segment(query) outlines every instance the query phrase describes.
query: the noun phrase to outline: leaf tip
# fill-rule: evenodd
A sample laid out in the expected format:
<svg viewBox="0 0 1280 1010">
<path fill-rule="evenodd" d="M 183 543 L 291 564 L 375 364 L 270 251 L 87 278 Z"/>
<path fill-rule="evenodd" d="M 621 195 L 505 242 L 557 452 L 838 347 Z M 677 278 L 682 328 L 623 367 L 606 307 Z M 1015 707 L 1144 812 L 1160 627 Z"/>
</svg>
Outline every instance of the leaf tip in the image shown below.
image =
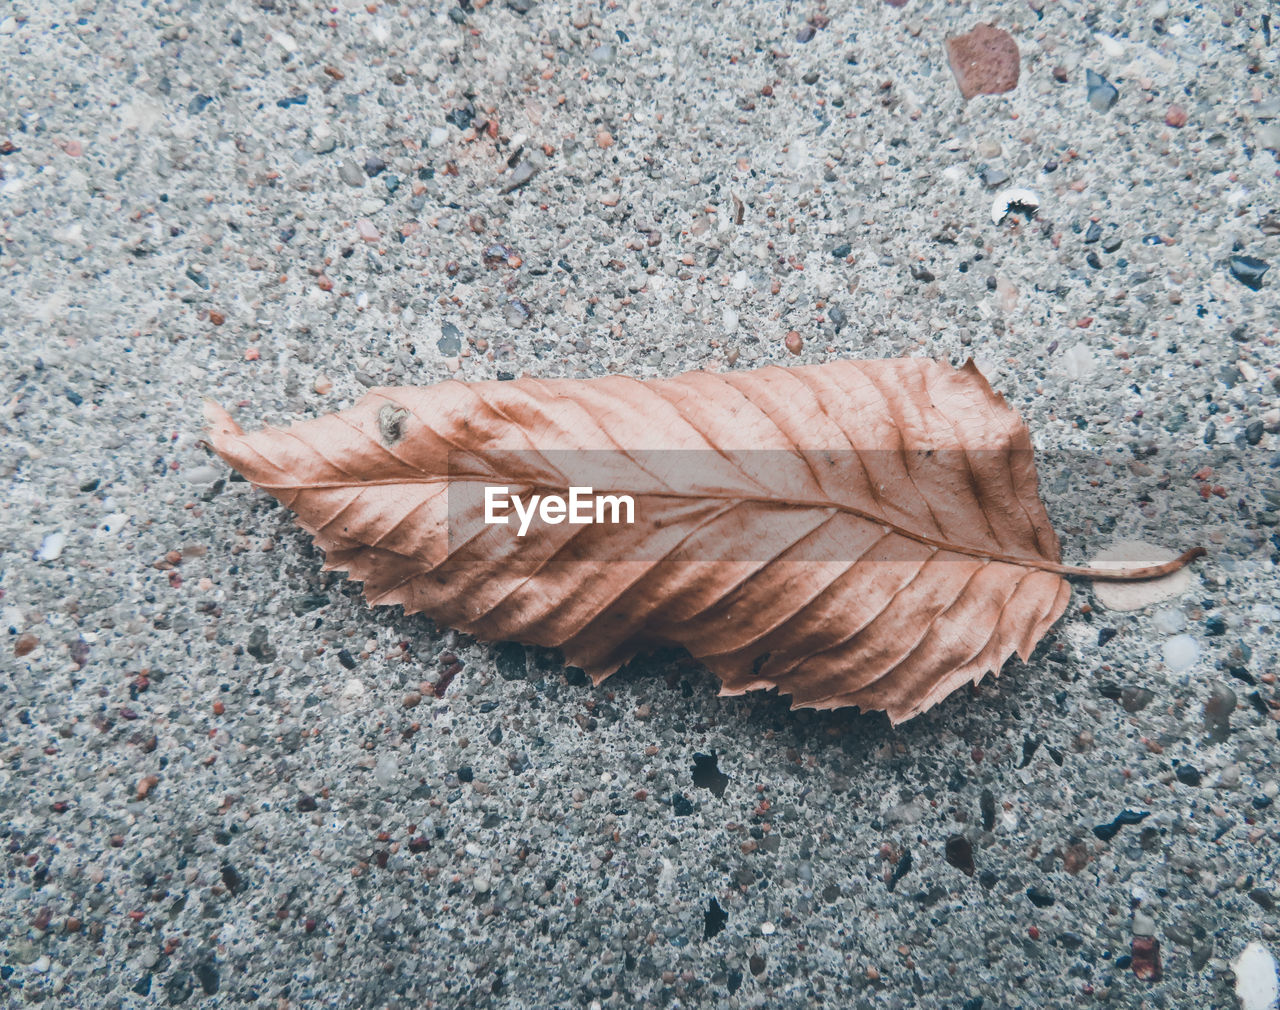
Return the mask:
<svg viewBox="0 0 1280 1010">
<path fill-rule="evenodd" d="M 212 439 L 216 443 L 220 436 L 237 436 L 242 435 L 243 431 L 226 410 L 220 405 L 211 399 L 206 398 L 203 402 L 205 425 Z"/>
</svg>

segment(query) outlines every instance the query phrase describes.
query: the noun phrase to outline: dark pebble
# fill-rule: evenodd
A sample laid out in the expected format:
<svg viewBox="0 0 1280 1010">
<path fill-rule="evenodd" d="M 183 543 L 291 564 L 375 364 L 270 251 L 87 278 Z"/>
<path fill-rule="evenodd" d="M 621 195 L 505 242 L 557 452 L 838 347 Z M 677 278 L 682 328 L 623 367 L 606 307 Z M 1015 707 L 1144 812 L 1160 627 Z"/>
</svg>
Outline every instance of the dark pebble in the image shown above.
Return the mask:
<svg viewBox="0 0 1280 1010">
<path fill-rule="evenodd" d="M 460 766 L 456 772 L 459 781 L 466 783 L 472 782 L 474 777 L 473 769 L 469 766 Z"/>
<path fill-rule="evenodd" d="M 1116 251 L 1123 245 L 1123 240 L 1117 236 L 1110 236 L 1102 244 L 1102 248 L 1104 252 L 1111 253 Z"/>
<path fill-rule="evenodd" d="M 1096 252 L 1091 251 L 1087 254 L 1086 259 L 1087 264 L 1094 270 L 1098 270 L 1102 268 L 1102 263 Z"/>
<path fill-rule="evenodd" d="M 844 243 L 832 249 L 831 254 L 834 258 L 842 259 L 848 256 L 851 251 L 851 245 L 848 243 Z"/>
<path fill-rule="evenodd" d="M 676 793 L 672 799 L 672 808 L 675 816 L 686 816 L 691 815 L 694 811 L 693 804 L 680 793 Z"/>
<path fill-rule="evenodd" d="M 366 174 L 370 177 L 375 177 L 382 173 L 386 167 L 386 163 L 375 155 L 365 160 L 363 168 Z"/>
<path fill-rule="evenodd" d="M 165 995 L 168 1004 L 172 1006 L 184 1003 L 191 997 L 194 988 L 190 975 L 185 972 L 177 972 L 169 977 L 165 984 Z"/>
<path fill-rule="evenodd" d="M 1093 834 L 1102 841 L 1109 841 L 1125 826 L 1136 825 L 1149 816 L 1149 811 L 1140 811 L 1123 810 L 1112 822 L 1095 826 L 1092 830 Z"/>
<path fill-rule="evenodd" d="M 308 95 L 304 93 L 300 95 L 291 96 L 277 100 L 276 105 L 281 108 L 286 108 L 297 105 L 299 106 L 306 105 L 308 100 Z"/>
<path fill-rule="evenodd" d="M 1257 887 L 1250 890 L 1248 894 L 1249 898 L 1266 911 L 1272 911 L 1276 908 L 1276 903 L 1271 893 L 1264 888 Z"/>
<path fill-rule="evenodd" d="M 151 990 L 152 978 L 152 974 L 148 974 L 141 977 L 134 985 L 131 990 L 135 994 L 141 996 L 148 996 Z"/>
<path fill-rule="evenodd" d="M 910 268 L 910 274 L 914 279 L 925 282 L 932 282 L 936 276 L 925 267 L 913 265 Z"/>
<path fill-rule="evenodd" d="M 1090 244 L 1098 242 L 1102 236 L 1102 230 L 1101 225 L 1097 222 L 1091 222 L 1086 231 L 1083 243 Z"/>
<path fill-rule="evenodd" d="M 1175 775 L 1180 783 L 1190 786 L 1200 786 L 1202 779 L 1202 774 L 1194 765 L 1182 764 L 1176 770 Z"/>
<path fill-rule="evenodd" d="M 256 625 L 251 631 L 246 647 L 246 651 L 261 662 L 268 663 L 276 658 L 276 650 L 269 643 L 269 635 L 264 625 Z"/>
<path fill-rule="evenodd" d="M 535 5 L 534 0 L 507 0 L 506 7 L 519 14 L 525 14 L 532 10 Z"/>
<path fill-rule="evenodd" d="M 709 902 L 708 908 L 704 913 L 704 939 L 711 939 L 722 931 L 728 920 L 728 915 L 713 896 Z"/>
<path fill-rule="evenodd" d="M 897 884 L 911 869 L 913 865 L 913 859 L 910 850 L 905 850 L 895 865 L 887 885 L 888 891 L 893 892 Z"/>
<path fill-rule="evenodd" d="M 1214 616 L 1205 620 L 1204 625 L 1207 634 L 1211 636 L 1220 636 L 1225 634 L 1227 629 L 1226 623 L 1222 617 Z"/>
<path fill-rule="evenodd" d="M 198 980 L 206 995 L 212 995 L 218 992 L 220 980 L 217 968 L 213 960 L 202 962 L 196 966 L 195 971 Z"/>
<path fill-rule="evenodd" d="M 1119 98 L 1119 91 L 1104 77 L 1092 70 L 1086 70 L 1087 100 L 1094 109 L 1100 112 L 1105 112 L 1111 109 Z"/>
<path fill-rule="evenodd" d="M 209 96 L 198 94 L 189 102 L 187 109 L 188 113 L 192 115 L 198 115 L 210 104 L 212 100 Z"/>
<path fill-rule="evenodd" d="M 994 275 L 986 277 L 986 286 L 989 291 L 995 291 L 998 283 Z"/>
<path fill-rule="evenodd" d="M 996 886 L 1000 878 L 995 872 L 989 869 L 986 869 L 978 873 L 978 880 L 984 889 L 990 890 Z"/>
<path fill-rule="evenodd" d="M 1122 689 L 1120 701 L 1122 706 L 1127 712 L 1136 713 L 1148 706 L 1155 696 L 1151 690 L 1145 688 L 1132 686 Z"/>
<path fill-rule="evenodd" d="M 1253 421 L 1246 427 L 1244 432 L 1245 440 L 1249 445 L 1254 446 L 1258 445 L 1261 441 L 1264 433 L 1264 423 L 1260 420 Z"/>
<path fill-rule="evenodd" d="M 796 37 L 798 43 L 805 44 L 811 41 L 815 36 L 816 32 L 814 26 L 807 24 L 800 28 Z"/>
<path fill-rule="evenodd" d="M 1217 434 L 1216 423 L 1212 420 L 1207 423 L 1204 431 L 1203 440 L 1204 444 L 1212 444 L 1216 439 Z"/>
<path fill-rule="evenodd" d="M 995 803 L 993 793 L 988 789 L 983 789 L 981 794 L 979 803 L 983 826 L 985 830 L 990 831 L 994 829 L 995 821 Z"/>
<path fill-rule="evenodd" d="M 64 394 L 67 400 L 77 407 L 83 404 L 83 398 L 80 394 L 73 390 L 67 389 Z"/>
<path fill-rule="evenodd" d="M 505 680 L 511 681 L 524 679 L 527 675 L 527 656 L 525 647 L 518 643 L 508 642 L 499 644 L 496 648 L 495 665 L 500 676 Z"/>
<path fill-rule="evenodd" d="M 1053 905 L 1055 901 L 1054 897 L 1051 893 L 1044 889 L 1034 885 L 1027 888 L 1025 893 L 1032 904 L 1039 908 L 1045 908 Z"/>
<path fill-rule="evenodd" d="M 357 664 L 356 660 L 348 650 L 344 649 L 338 652 L 338 658 L 341 665 L 346 669 L 350 670 L 355 668 Z"/>
<path fill-rule="evenodd" d="M 297 803 L 296 808 L 298 812 L 313 812 L 317 810 L 318 806 L 317 802 L 314 797 L 307 795 L 300 797 Z"/>
<path fill-rule="evenodd" d="M 325 594 L 307 594 L 296 597 L 292 600 L 292 608 L 295 614 L 299 616 L 328 605 L 329 599 Z"/>
<path fill-rule="evenodd" d="M 975 872 L 972 847 L 969 841 L 962 835 L 953 835 L 945 842 L 945 857 L 947 862 L 969 876 L 973 876 Z"/>
<path fill-rule="evenodd" d="M 829 319 L 837 330 L 843 327 L 847 321 L 846 313 L 839 306 L 832 306 L 829 311 Z"/>
<path fill-rule="evenodd" d="M 234 894 L 239 892 L 243 888 L 244 884 L 243 879 L 233 865 L 229 863 L 224 863 L 220 870 L 223 883 L 230 892 Z"/>
<path fill-rule="evenodd" d="M 467 14 L 460 8 L 455 6 L 449 10 L 448 15 L 451 20 L 456 24 L 464 26 L 467 22 Z"/>
<path fill-rule="evenodd" d="M 1114 638 L 1117 633 L 1117 629 L 1110 627 L 1104 627 L 1099 629 L 1097 642 L 1099 647 L 1104 646 Z"/>
<path fill-rule="evenodd" d="M 465 130 L 469 128 L 475 116 L 475 111 L 473 106 L 469 103 L 466 105 L 458 107 L 450 111 L 445 117 L 448 122 L 454 125 L 461 130 Z"/>
<path fill-rule="evenodd" d="M 1263 277 L 1269 268 L 1269 264 L 1264 260 L 1253 257 L 1236 255 L 1232 257 L 1230 263 L 1230 272 L 1233 277 L 1252 290 L 1259 290 L 1262 284 Z"/>
<path fill-rule="evenodd" d="M 79 490 L 84 493 L 89 493 L 97 490 L 100 484 L 100 479 L 96 478 L 84 482 L 79 485 Z"/>
</svg>

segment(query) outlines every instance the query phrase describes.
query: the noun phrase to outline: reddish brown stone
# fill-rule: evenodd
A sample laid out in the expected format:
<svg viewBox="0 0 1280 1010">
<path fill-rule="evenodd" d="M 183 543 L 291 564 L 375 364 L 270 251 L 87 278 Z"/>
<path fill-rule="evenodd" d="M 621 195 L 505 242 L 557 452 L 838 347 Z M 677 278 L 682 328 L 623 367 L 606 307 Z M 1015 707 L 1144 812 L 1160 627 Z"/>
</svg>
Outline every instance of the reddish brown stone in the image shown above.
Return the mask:
<svg viewBox="0 0 1280 1010">
<path fill-rule="evenodd" d="M 39 643 L 39 640 L 34 634 L 26 633 L 19 636 L 15 641 L 13 650 L 15 655 L 19 657 L 24 656 L 32 652 Z"/>
<path fill-rule="evenodd" d="M 1020 67 L 1020 54 L 1015 41 L 1008 32 L 987 24 L 978 24 L 970 33 L 946 39 L 946 46 L 950 65 L 962 94 L 966 100 L 978 94 L 998 94 L 1013 90 L 1018 82 Z"/>
<path fill-rule="evenodd" d="M 1148 982 L 1156 982 L 1162 979 L 1162 970 L 1159 941 L 1153 937 L 1135 936 L 1131 944 L 1131 967 L 1137 979 Z"/>
<path fill-rule="evenodd" d="M 1182 128 L 1186 124 L 1188 117 L 1186 110 L 1180 105 L 1174 104 L 1169 106 L 1165 116 L 1165 123 L 1172 128 Z"/>
</svg>

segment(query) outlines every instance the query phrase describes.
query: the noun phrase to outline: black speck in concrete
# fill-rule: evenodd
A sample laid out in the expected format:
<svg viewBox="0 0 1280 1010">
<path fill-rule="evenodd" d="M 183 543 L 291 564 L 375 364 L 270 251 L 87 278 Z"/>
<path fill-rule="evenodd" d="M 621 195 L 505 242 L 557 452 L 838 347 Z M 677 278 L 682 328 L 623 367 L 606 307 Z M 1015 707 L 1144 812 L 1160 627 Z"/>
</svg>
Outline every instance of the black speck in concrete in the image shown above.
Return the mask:
<svg viewBox="0 0 1280 1010">
<path fill-rule="evenodd" d="M 1045 908 L 1051 906 L 1055 903 L 1055 899 L 1052 893 L 1043 888 L 1034 885 L 1027 888 L 1026 893 L 1028 899 L 1038 908 Z"/>
<path fill-rule="evenodd" d="M 913 859 L 910 850 L 905 850 L 897 862 L 887 883 L 887 887 L 890 892 L 894 891 L 899 881 L 911 870 L 913 863 Z"/>
<path fill-rule="evenodd" d="M 714 751 L 709 755 L 695 752 L 692 776 L 694 785 L 703 788 L 709 789 L 717 797 L 722 797 L 729 781 L 729 777 L 719 770 L 717 763 L 717 756 Z"/>
<path fill-rule="evenodd" d="M 712 897 L 709 902 L 708 908 L 704 914 L 704 939 L 711 939 L 722 931 L 728 919 L 728 913 L 721 907 L 716 899 Z"/>
<path fill-rule="evenodd" d="M 1149 815 L 1150 811 L 1134 811 L 1125 809 L 1112 822 L 1095 826 L 1092 830 L 1094 835 L 1102 841 L 1110 841 L 1123 826 L 1140 824 Z"/>
</svg>

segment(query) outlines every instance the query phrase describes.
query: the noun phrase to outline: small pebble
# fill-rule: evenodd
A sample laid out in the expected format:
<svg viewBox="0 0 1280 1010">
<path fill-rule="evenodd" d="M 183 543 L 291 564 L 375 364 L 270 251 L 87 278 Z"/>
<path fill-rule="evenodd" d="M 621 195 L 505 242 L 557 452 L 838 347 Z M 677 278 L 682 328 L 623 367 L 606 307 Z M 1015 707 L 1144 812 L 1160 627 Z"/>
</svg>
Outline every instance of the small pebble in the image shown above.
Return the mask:
<svg viewBox="0 0 1280 1010">
<path fill-rule="evenodd" d="M 1230 259 L 1230 274 L 1241 283 L 1255 292 L 1261 288 L 1264 274 L 1269 270 L 1269 263 L 1261 259 L 1254 257 L 1237 255 Z"/>
<path fill-rule="evenodd" d="M 1087 101 L 1096 110 L 1100 112 L 1106 112 L 1114 106 L 1119 96 L 1118 90 L 1104 77 L 1092 70 L 1087 70 L 1086 74 L 1087 90 Z"/>
<path fill-rule="evenodd" d="M 349 186 L 356 188 L 364 186 L 365 177 L 359 165 L 352 160 L 348 159 L 343 161 L 339 169 L 339 175 L 341 180 Z"/>
<path fill-rule="evenodd" d="M 61 555 L 66 543 L 66 535 L 60 531 L 45 536 L 36 555 L 37 560 L 44 561 L 50 561 L 58 559 Z"/>
<path fill-rule="evenodd" d="M 1195 639 L 1189 635 L 1179 635 L 1166 640 L 1162 647 L 1162 656 L 1164 664 L 1171 671 L 1177 673 L 1191 668 L 1199 658 L 1200 652 L 1199 646 Z"/>
<path fill-rule="evenodd" d="M 794 355 L 799 355 L 803 349 L 803 341 L 798 331 L 792 330 L 785 335 L 784 343 L 787 350 Z"/>
<path fill-rule="evenodd" d="M 1230 965 L 1235 975 L 1235 994 L 1241 1010 L 1274 1010 L 1280 1002 L 1280 980 L 1275 959 L 1266 946 L 1257 941 L 1251 941 Z"/>
<path fill-rule="evenodd" d="M 1188 118 L 1186 110 L 1182 106 L 1175 104 L 1169 106 L 1165 116 L 1164 121 L 1169 127 L 1179 129 L 1185 126 Z"/>
<path fill-rule="evenodd" d="M 1011 91 L 1017 86 L 1020 69 L 1020 54 L 1014 38 L 1008 32 L 989 24 L 979 24 L 968 33 L 947 39 L 945 44 L 951 69 L 964 99 L 968 100 L 980 94 L 997 94 Z"/>
</svg>

